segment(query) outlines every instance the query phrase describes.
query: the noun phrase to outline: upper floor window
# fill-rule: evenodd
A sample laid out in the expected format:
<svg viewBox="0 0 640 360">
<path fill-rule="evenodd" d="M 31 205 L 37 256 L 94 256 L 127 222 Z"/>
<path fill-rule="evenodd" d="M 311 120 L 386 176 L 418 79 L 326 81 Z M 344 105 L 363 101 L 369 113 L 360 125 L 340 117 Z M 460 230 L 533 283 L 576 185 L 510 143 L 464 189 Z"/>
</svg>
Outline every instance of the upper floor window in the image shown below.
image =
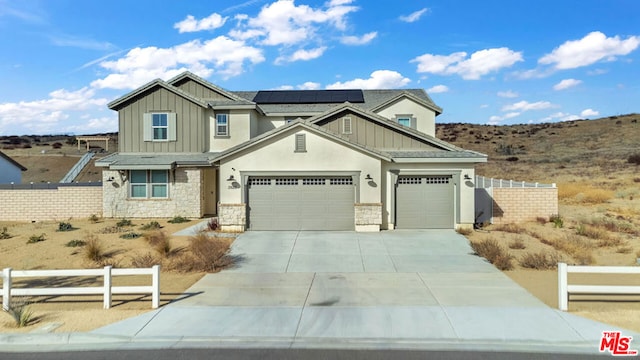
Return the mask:
<svg viewBox="0 0 640 360">
<path fill-rule="evenodd" d="M 164 113 L 153 113 L 152 116 L 152 120 L 153 140 L 167 140 L 168 132 L 168 114 Z"/>
<path fill-rule="evenodd" d="M 168 170 L 130 170 L 130 198 L 168 198 Z"/>
<path fill-rule="evenodd" d="M 229 134 L 228 114 L 216 114 L 216 135 L 219 136 L 228 136 Z"/>
<path fill-rule="evenodd" d="M 177 126 L 176 117 L 176 113 L 166 112 L 155 112 L 151 113 L 145 113 L 143 116 L 143 137 L 144 141 L 159 142 L 176 141 L 176 124 Z"/>
<path fill-rule="evenodd" d="M 397 118 L 398 124 L 405 126 L 410 127 L 411 127 L 411 118 L 409 117 L 399 117 Z"/>
</svg>

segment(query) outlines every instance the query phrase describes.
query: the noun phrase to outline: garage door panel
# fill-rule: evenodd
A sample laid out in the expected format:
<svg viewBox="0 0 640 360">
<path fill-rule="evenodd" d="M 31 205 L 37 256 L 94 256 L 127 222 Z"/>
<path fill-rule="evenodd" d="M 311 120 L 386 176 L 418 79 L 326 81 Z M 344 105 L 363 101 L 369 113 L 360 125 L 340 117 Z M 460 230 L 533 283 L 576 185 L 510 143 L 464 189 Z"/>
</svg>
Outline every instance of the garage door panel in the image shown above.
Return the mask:
<svg viewBox="0 0 640 360">
<path fill-rule="evenodd" d="M 352 230 L 354 226 L 354 198 L 355 190 L 351 177 L 316 177 L 274 177 L 269 179 L 261 178 L 250 178 L 247 193 L 247 199 L 249 206 L 248 220 L 250 229 L 255 230 Z"/>
<path fill-rule="evenodd" d="M 403 176 L 398 179 L 396 187 L 396 228 L 454 228 L 454 185 L 451 176 Z"/>
</svg>

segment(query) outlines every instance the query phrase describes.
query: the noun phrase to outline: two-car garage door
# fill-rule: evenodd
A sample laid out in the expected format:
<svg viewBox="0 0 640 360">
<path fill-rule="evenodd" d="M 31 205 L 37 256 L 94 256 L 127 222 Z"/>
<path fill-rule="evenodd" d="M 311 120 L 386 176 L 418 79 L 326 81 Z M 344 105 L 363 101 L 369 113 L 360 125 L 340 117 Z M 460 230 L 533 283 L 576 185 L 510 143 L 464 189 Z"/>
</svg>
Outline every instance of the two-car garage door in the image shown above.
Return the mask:
<svg viewBox="0 0 640 360">
<path fill-rule="evenodd" d="M 396 186 L 396 228 L 403 229 L 454 228 L 454 186 L 452 176 L 399 176 Z"/>
<path fill-rule="evenodd" d="M 248 209 L 248 224 L 250 230 L 354 230 L 354 214 L 355 190 L 352 176 L 274 176 L 272 177 L 249 177 L 247 195 Z"/>
</svg>

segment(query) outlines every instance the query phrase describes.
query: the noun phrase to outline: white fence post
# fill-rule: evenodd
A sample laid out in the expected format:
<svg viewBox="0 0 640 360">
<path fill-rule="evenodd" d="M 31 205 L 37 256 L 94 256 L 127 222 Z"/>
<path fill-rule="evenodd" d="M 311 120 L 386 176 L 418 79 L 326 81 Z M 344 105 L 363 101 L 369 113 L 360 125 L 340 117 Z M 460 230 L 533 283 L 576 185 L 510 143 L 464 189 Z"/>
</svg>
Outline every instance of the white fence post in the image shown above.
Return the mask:
<svg viewBox="0 0 640 360">
<path fill-rule="evenodd" d="M 2 287 L 3 302 L 2 307 L 4 311 L 9 311 L 11 304 L 11 291 L 12 283 L 11 274 L 12 268 L 4 268 L 3 271 L 3 289 Z"/>
<path fill-rule="evenodd" d="M 112 302 L 112 278 L 111 273 L 112 267 L 110 266 L 105 266 L 104 269 L 104 297 L 103 308 L 106 309 L 110 309 Z"/>
<path fill-rule="evenodd" d="M 567 271 L 568 271 L 566 263 L 558 263 L 558 293 L 559 309 L 562 311 L 568 311 L 568 290 Z"/>
<path fill-rule="evenodd" d="M 152 268 L 152 308 L 156 309 L 157 308 L 159 307 L 160 297 L 160 265 L 154 265 Z"/>
</svg>

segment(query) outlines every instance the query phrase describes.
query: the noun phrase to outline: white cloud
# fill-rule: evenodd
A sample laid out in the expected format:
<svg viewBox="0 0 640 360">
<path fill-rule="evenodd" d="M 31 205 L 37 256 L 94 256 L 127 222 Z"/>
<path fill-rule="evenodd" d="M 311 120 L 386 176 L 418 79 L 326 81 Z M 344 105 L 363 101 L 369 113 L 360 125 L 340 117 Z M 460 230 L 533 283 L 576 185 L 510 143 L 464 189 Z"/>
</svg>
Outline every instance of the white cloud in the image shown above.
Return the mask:
<svg viewBox="0 0 640 360">
<path fill-rule="evenodd" d="M 504 120 L 516 117 L 520 115 L 522 113 L 518 112 L 511 112 L 500 116 L 491 116 L 489 119 L 488 124 L 491 125 L 497 125 Z"/>
<path fill-rule="evenodd" d="M 546 117 L 536 120 L 530 120 L 529 123 L 541 123 L 555 121 L 553 120 L 560 121 L 570 121 L 579 119 L 581 118 L 576 115 L 562 112 L 556 112 Z"/>
<path fill-rule="evenodd" d="M 280 64 L 289 62 L 302 61 L 308 61 L 320 57 L 324 52 L 327 48 L 325 47 L 321 47 L 317 48 L 308 50 L 302 49 L 295 51 L 292 55 L 288 56 L 282 56 L 278 57 L 275 61 L 276 64 Z"/>
<path fill-rule="evenodd" d="M 402 76 L 399 72 L 388 70 L 377 70 L 371 73 L 370 78 L 366 79 L 362 79 L 358 78 L 353 80 L 342 82 L 338 82 L 326 86 L 327 89 L 373 89 L 396 88 L 406 86 L 411 80 Z"/>
<path fill-rule="evenodd" d="M 303 90 L 315 90 L 320 88 L 321 84 L 316 82 L 311 82 L 309 81 L 297 86 L 298 89 Z"/>
<path fill-rule="evenodd" d="M 168 48 L 149 47 L 132 49 L 124 57 L 111 61 L 104 61 L 100 63 L 101 67 L 112 72 L 105 77 L 94 81 L 90 85 L 99 88 L 132 89 L 156 78 L 166 79 L 174 76 L 185 70 L 189 70 L 203 77 L 207 77 L 214 73 L 219 74 L 226 78 L 238 75 L 243 72 L 244 65 L 248 63 L 255 64 L 265 60 L 261 49 L 246 45 L 243 41 L 234 40 L 221 35 L 213 39 L 205 41 L 195 40 Z"/>
<path fill-rule="evenodd" d="M 580 114 L 581 117 L 584 118 L 592 117 L 600 115 L 601 114 L 597 111 L 590 108 L 583 110 Z"/>
<path fill-rule="evenodd" d="M 540 101 L 532 103 L 523 100 L 514 104 L 506 105 L 502 107 L 501 111 L 518 111 L 541 110 L 553 108 L 558 106 L 546 101 Z"/>
<path fill-rule="evenodd" d="M 582 81 L 581 80 L 571 79 L 563 79 L 563 80 L 553 86 L 553 89 L 557 91 L 562 90 L 564 90 L 578 85 L 582 83 Z"/>
<path fill-rule="evenodd" d="M 596 69 L 588 71 L 587 70 L 587 74 L 592 76 L 596 75 L 600 75 L 605 74 L 609 72 L 609 70 L 605 69 Z"/>
<path fill-rule="evenodd" d="M 24 129 L 30 129 L 22 131 L 32 131 L 33 133 L 62 132 L 65 128 L 62 121 L 70 118 L 70 113 L 76 113 L 82 111 L 99 110 L 104 109 L 108 101 L 106 98 L 96 98 L 95 89 L 85 87 L 75 91 L 70 91 L 63 89 L 52 91 L 47 99 L 28 101 L 24 101 L 13 103 L 0 103 L 0 129 L 10 126 L 15 128 L 17 124 Z"/>
<path fill-rule="evenodd" d="M 577 40 L 568 41 L 556 48 L 550 53 L 544 56 L 537 61 L 541 64 L 552 65 L 557 69 L 571 69 L 589 65 L 601 61 L 612 61 L 616 59 L 616 56 L 626 55 L 638 48 L 640 44 L 640 36 L 631 36 L 624 40 L 618 36 L 608 37 L 601 32 L 597 31 L 590 33 L 581 39 Z"/>
<path fill-rule="evenodd" d="M 497 96 L 505 98 L 515 98 L 519 96 L 519 94 L 518 93 L 511 90 L 506 90 L 508 91 L 501 91 L 497 92 Z"/>
<path fill-rule="evenodd" d="M 481 103 L 480 108 L 487 108 L 490 106 L 487 104 L 482 104 Z"/>
<path fill-rule="evenodd" d="M 345 44 L 346 45 L 363 45 L 367 44 L 377 37 L 377 32 L 370 32 L 368 33 L 363 35 L 359 37 L 357 36 L 344 36 L 340 39 L 341 43 Z"/>
<path fill-rule="evenodd" d="M 270 89 L 273 90 L 293 90 L 294 88 L 294 86 L 290 85 L 283 85 Z"/>
<path fill-rule="evenodd" d="M 404 16 L 400 16 L 399 19 L 404 22 L 411 23 L 416 21 L 420 19 L 422 15 L 429 11 L 429 9 L 428 8 L 424 8 L 422 9 L 414 12 L 408 15 Z"/>
<path fill-rule="evenodd" d="M 174 24 L 174 28 L 178 29 L 179 33 L 196 32 L 206 30 L 213 30 L 222 27 L 225 23 L 228 17 L 223 17 L 216 13 L 212 13 L 211 15 L 200 20 L 196 20 L 194 16 L 189 15 L 183 20 L 179 22 Z"/>
<path fill-rule="evenodd" d="M 345 30 L 347 26 L 346 17 L 349 13 L 357 11 L 359 7 L 347 5 L 352 1 L 333 1 L 326 4 L 324 9 L 320 8 L 315 9 L 307 5 L 296 5 L 293 0 L 279 0 L 268 5 L 264 6 L 256 17 L 246 19 L 246 23 L 241 22 L 235 30 L 230 32 L 230 36 L 239 39 L 257 39 L 264 45 L 274 46 L 279 45 L 290 45 L 302 43 L 311 39 L 316 38 L 317 26 L 322 25 L 328 25 L 339 30 Z"/>
<path fill-rule="evenodd" d="M 449 90 L 449 88 L 447 86 L 443 85 L 436 85 L 428 89 L 427 90 L 428 93 L 441 93 L 448 92 Z"/>
<path fill-rule="evenodd" d="M 478 80 L 482 76 L 511 66 L 517 62 L 523 61 L 522 53 L 513 51 L 505 47 L 499 48 L 486 49 L 475 52 L 467 59 L 467 52 L 458 52 L 447 55 L 440 55 L 424 54 L 413 59 L 410 61 L 418 63 L 417 73 L 430 73 L 442 75 L 449 75 L 456 74 L 467 80 Z"/>
</svg>

